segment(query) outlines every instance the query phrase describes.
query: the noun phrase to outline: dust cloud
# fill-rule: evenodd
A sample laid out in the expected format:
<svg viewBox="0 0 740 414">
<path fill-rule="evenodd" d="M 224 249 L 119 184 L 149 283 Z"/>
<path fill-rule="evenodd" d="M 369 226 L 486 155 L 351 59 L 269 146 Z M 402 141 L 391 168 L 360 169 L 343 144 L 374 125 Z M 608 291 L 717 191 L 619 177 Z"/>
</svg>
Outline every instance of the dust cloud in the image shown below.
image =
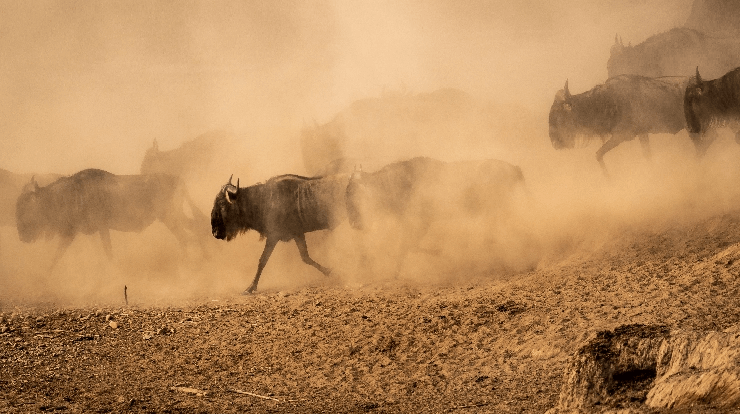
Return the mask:
<svg viewBox="0 0 740 414">
<path fill-rule="evenodd" d="M 379 138 L 375 150 L 385 156 L 378 164 L 425 154 L 448 161 L 495 158 L 521 166 L 528 188 L 502 226 L 446 218 L 435 223 L 421 245 L 436 254 L 414 252 L 407 258 L 400 281 L 461 283 L 478 278 L 492 278 L 555 264 L 631 232 L 666 227 L 737 209 L 740 148 L 724 132 L 702 160 L 695 159 L 687 134 L 652 136 L 653 160 L 645 160 L 636 141 L 625 142 L 605 157 L 612 179 L 605 180 L 595 159 L 596 144 L 572 150 L 555 151 L 548 140 L 547 115 L 554 96 L 568 78 L 573 95 L 606 80 L 606 64 L 615 34 L 635 45 L 650 36 L 683 24 L 690 13 L 692 0 L 624 1 L 400 1 L 292 1 L 279 3 L 256 1 L 104 1 L 87 4 L 43 0 L 34 2 L 4 1 L 0 6 L 2 60 L 0 64 L 0 167 L 15 173 L 56 173 L 68 175 L 86 168 L 101 168 L 116 174 L 137 174 L 144 154 L 155 138 L 161 150 L 171 150 L 208 131 L 221 130 L 233 135 L 210 166 L 188 182 L 194 202 L 208 215 L 216 194 L 232 172 L 244 187 L 282 173 L 306 174 L 298 136 L 307 124 L 325 124 L 358 100 L 394 95 L 407 96 L 448 88 L 464 91 L 478 103 L 479 116 L 469 118 L 460 132 L 424 130 L 422 134 Z M 182 249 L 163 224 L 156 223 L 141 233 L 112 232 L 114 260 L 108 260 L 97 235 L 79 235 L 55 270 L 47 272 L 58 239 L 21 244 L 14 227 L 0 227 L 0 307 L 23 303 L 76 304 L 122 304 L 124 284 L 131 304 L 167 303 L 235 294 L 250 284 L 264 243 L 252 231 L 229 243 L 214 240 L 206 223 L 208 257 L 190 248 Z M 273 292 L 319 283 L 337 283 L 352 287 L 394 279 L 387 257 L 397 228 L 368 237 L 343 224 L 333 231 L 308 234 L 309 250 L 316 261 L 337 270 L 330 280 L 301 262 L 294 243 L 280 243 L 265 270 L 258 289 Z M 413 135 L 413 146 L 403 140 Z"/>
</svg>

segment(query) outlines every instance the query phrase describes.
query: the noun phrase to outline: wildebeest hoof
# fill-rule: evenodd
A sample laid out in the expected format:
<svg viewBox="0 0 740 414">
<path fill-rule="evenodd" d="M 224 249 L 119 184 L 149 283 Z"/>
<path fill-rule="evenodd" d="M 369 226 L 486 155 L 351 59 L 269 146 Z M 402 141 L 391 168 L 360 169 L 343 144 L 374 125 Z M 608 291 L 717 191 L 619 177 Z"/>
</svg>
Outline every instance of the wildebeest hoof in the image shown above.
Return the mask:
<svg viewBox="0 0 740 414">
<path fill-rule="evenodd" d="M 250 286 L 249 288 L 245 290 L 242 294 L 244 295 L 248 295 L 253 294 L 256 289 L 256 286 Z"/>
</svg>

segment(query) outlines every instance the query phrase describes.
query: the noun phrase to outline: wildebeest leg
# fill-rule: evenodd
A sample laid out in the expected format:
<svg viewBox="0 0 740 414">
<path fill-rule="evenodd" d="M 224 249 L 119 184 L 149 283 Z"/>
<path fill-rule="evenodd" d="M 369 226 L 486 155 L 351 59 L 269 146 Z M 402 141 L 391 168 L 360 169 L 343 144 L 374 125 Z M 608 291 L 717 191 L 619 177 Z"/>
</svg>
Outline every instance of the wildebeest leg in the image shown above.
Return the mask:
<svg viewBox="0 0 740 414">
<path fill-rule="evenodd" d="M 62 235 L 56 252 L 52 260 L 49 270 L 51 272 L 56 266 L 58 262 L 71 244 L 75 236 L 66 236 Z"/>
<path fill-rule="evenodd" d="M 101 229 L 100 231 L 100 235 L 103 246 L 104 249 L 109 260 L 113 259 L 112 251 L 112 247 L 109 229 Z"/>
<path fill-rule="evenodd" d="M 604 162 L 603 158 L 606 153 L 614 148 L 620 144 L 624 140 L 620 138 L 615 136 L 613 136 L 603 144 L 599 149 L 596 154 L 596 158 L 600 165 L 605 176 L 609 178 L 609 175 Z"/>
<path fill-rule="evenodd" d="M 717 137 L 717 133 L 715 129 L 711 129 L 703 133 L 689 133 L 690 138 L 695 146 L 696 152 L 697 157 L 703 157 L 707 151 L 709 147 Z"/>
<path fill-rule="evenodd" d="M 322 266 L 310 258 L 308 251 L 306 242 L 305 235 L 301 234 L 300 236 L 295 236 L 295 241 L 299 251 L 302 259 L 305 263 L 310 265 L 314 267 L 320 271 L 326 276 L 330 276 L 331 270 Z"/>
<path fill-rule="evenodd" d="M 249 288 L 243 293 L 253 293 L 256 289 L 262 272 L 279 240 L 280 239 L 272 239 L 268 237 L 265 244 L 261 257 L 260 256 L 257 272 L 253 281 Z"/>
<path fill-rule="evenodd" d="M 642 148 L 643 154 L 646 160 L 651 160 L 651 151 L 648 134 L 642 134 L 638 136 Z"/>
</svg>

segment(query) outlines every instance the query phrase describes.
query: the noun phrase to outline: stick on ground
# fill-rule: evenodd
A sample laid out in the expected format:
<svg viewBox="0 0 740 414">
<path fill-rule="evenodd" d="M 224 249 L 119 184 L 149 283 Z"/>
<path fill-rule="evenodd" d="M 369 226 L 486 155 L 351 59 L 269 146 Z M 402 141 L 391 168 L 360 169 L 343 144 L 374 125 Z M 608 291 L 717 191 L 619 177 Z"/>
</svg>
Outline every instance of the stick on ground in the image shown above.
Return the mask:
<svg viewBox="0 0 740 414">
<path fill-rule="evenodd" d="M 234 392 L 240 394 L 252 396 L 263 399 L 267 399 L 272 400 L 279 402 L 283 401 L 276 398 L 261 395 L 245 391 L 238 390 L 234 389 L 230 389 L 229 391 Z"/>
</svg>

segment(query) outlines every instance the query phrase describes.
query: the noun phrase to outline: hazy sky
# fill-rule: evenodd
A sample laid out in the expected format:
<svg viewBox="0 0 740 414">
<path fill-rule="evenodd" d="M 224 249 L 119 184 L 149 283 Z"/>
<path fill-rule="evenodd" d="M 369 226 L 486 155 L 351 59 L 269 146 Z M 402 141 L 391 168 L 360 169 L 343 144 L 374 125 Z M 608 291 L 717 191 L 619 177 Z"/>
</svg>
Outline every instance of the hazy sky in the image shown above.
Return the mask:
<svg viewBox="0 0 740 414">
<path fill-rule="evenodd" d="M 690 12 L 691 0 L 631 1 L 545 1 L 523 0 L 489 1 L 260 1 L 95 1 L 7 0 L 0 3 L 0 127 L 0 168 L 21 172 L 74 172 L 87 167 L 103 168 L 116 173 L 136 173 L 144 153 L 155 137 L 163 149 L 171 148 L 210 129 L 229 128 L 251 140 L 269 143 L 271 139 L 294 140 L 303 120 L 312 118 L 324 122 L 355 99 L 378 95 L 385 90 L 428 91 L 443 87 L 456 87 L 498 103 L 516 103 L 543 113 L 543 124 L 553 96 L 567 78 L 574 94 L 605 80 L 608 54 L 616 32 L 635 45 L 649 36 L 682 24 Z"/>
</svg>

